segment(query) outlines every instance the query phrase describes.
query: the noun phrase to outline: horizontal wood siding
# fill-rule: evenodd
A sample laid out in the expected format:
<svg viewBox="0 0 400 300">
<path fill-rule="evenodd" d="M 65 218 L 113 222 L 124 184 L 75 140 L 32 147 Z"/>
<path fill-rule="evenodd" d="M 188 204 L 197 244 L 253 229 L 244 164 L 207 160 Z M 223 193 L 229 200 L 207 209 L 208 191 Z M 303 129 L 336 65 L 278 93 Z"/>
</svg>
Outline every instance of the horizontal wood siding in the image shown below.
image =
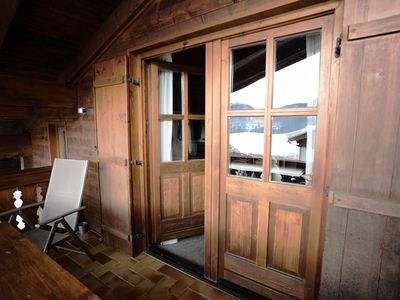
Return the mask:
<svg viewBox="0 0 400 300">
<path fill-rule="evenodd" d="M 93 88 L 92 86 L 93 80 L 93 74 L 91 71 L 86 73 L 82 80 L 77 85 L 77 89 L 78 105 L 86 108 L 86 114 L 80 115 L 78 119 L 66 122 L 67 140 L 67 146 L 68 158 L 75 159 L 85 159 L 89 160 L 89 166 L 86 184 L 83 195 L 83 203 L 87 208 L 84 213 L 86 219 L 89 223 L 90 227 L 97 232 L 101 233 L 101 221 L 100 202 L 98 164 L 96 146 L 96 133 L 95 114 Z"/>
<path fill-rule="evenodd" d="M 96 148 L 96 129 L 94 115 L 94 100 L 92 84 L 93 80 L 93 76 L 92 72 L 87 72 L 82 81 L 73 88 L 77 94 L 77 100 L 72 104 L 76 107 L 77 105 L 85 107 L 87 111 L 85 115 L 80 115 L 76 118 L 40 119 L 34 122 L 31 126 L 31 131 L 33 162 L 33 167 L 51 166 L 48 133 L 48 122 L 65 123 L 66 131 L 67 157 L 71 159 L 85 159 L 89 160 L 89 164 L 87 178 L 83 196 L 83 205 L 87 207 L 85 211 L 81 214 L 81 218 L 89 222 L 90 228 L 97 232 L 101 232 L 101 228 L 100 199 L 98 183 L 98 166 Z"/>
<path fill-rule="evenodd" d="M 32 154 L 33 160 L 32 167 L 35 168 L 49 166 L 51 165 L 50 156 L 49 141 L 47 123 L 43 121 L 33 124 L 30 130 L 32 142 Z"/>
</svg>

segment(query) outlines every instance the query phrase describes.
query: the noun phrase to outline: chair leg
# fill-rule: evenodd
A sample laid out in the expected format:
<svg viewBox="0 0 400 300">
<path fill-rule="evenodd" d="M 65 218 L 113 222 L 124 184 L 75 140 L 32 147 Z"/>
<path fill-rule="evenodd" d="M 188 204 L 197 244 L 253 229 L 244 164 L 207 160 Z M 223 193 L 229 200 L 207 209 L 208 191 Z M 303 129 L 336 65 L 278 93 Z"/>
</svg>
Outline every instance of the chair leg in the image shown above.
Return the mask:
<svg viewBox="0 0 400 300">
<path fill-rule="evenodd" d="M 47 253 L 50 248 L 52 244 L 52 242 L 54 238 L 55 232 L 59 222 L 61 221 L 58 221 L 54 223 L 51 229 L 47 240 L 45 246 L 43 250 L 43 252 Z"/>
<path fill-rule="evenodd" d="M 95 259 L 94 257 L 87 248 L 84 244 L 72 229 L 68 223 L 65 219 L 62 219 L 61 222 L 63 225 L 69 232 L 73 238 L 78 244 L 80 248 L 84 250 L 84 251 L 90 259 L 94 261 Z"/>
</svg>

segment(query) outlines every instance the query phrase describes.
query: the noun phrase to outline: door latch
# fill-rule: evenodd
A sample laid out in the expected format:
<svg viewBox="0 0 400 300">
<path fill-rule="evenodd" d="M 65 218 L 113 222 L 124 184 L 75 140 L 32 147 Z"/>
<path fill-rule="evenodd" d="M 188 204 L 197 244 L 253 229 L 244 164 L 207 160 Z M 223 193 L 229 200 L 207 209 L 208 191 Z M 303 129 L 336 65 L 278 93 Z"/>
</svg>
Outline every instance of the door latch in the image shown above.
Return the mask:
<svg viewBox="0 0 400 300">
<path fill-rule="evenodd" d="M 143 161 L 141 160 L 132 160 L 131 163 L 132 165 L 137 166 L 142 166 L 143 165 Z"/>
</svg>

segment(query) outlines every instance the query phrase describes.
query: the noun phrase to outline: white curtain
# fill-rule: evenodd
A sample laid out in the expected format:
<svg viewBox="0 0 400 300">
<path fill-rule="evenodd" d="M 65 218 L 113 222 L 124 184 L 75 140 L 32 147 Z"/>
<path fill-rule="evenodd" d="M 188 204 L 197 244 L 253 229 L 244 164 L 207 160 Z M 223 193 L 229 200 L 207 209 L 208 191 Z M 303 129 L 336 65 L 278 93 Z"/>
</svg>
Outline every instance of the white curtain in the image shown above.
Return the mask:
<svg viewBox="0 0 400 300">
<path fill-rule="evenodd" d="M 159 114 L 173 114 L 173 71 L 166 71 L 162 70 L 164 71 L 159 71 L 158 78 L 158 92 L 159 110 Z M 160 122 L 160 161 L 163 162 L 172 161 L 172 120 L 164 120 Z M 167 62 L 172 62 L 172 58 L 171 54 L 165 54 L 161 59 Z"/>
<path fill-rule="evenodd" d="M 316 125 L 312 117 L 309 117 L 307 123 L 307 131 L 306 166 L 306 184 L 311 185 L 313 169 L 314 155 L 315 135 L 315 131 Z M 306 47 L 307 57 L 320 53 L 320 32 L 313 32 L 306 35 Z"/>
</svg>

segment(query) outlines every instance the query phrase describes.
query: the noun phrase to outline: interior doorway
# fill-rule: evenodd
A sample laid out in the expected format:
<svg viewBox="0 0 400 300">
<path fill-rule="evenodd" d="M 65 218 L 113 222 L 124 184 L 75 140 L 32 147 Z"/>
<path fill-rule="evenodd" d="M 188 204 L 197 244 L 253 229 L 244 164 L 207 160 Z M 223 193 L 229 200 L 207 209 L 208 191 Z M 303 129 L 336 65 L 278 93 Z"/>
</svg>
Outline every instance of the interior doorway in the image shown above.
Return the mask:
<svg viewBox="0 0 400 300">
<path fill-rule="evenodd" d="M 148 110 L 147 119 L 148 123 L 149 177 L 150 214 L 151 218 L 151 250 L 197 273 L 203 274 L 204 266 L 204 247 L 205 155 L 205 45 L 173 53 L 167 53 L 146 61 Z"/>
</svg>

